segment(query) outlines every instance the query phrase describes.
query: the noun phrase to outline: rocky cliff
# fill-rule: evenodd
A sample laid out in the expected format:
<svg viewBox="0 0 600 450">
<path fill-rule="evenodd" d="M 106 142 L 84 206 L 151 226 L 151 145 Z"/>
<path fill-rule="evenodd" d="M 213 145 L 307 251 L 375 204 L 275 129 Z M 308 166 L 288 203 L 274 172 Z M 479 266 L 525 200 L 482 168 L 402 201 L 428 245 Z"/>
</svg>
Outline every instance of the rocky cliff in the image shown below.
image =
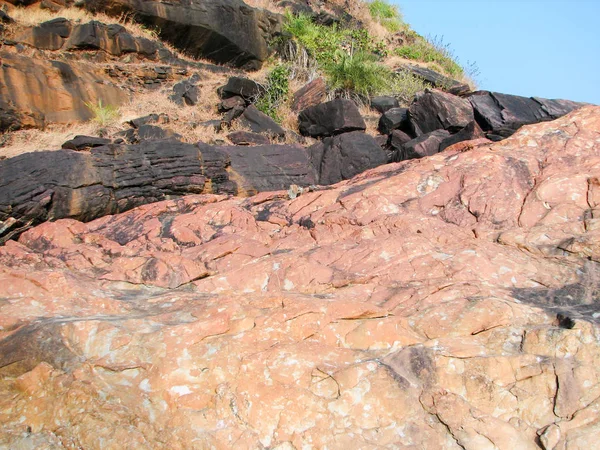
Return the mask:
<svg viewBox="0 0 600 450">
<path fill-rule="evenodd" d="M 377 29 L 357 3 L 324 2 L 320 7 L 300 1 L 269 2 L 270 11 L 232 0 L 170 2 L 119 0 L 81 2 L 75 13 L 67 1 L 47 1 L 2 9 L 0 91 L 0 323 L 0 448 L 15 449 L 302 449 L 594 449 L 600 438 L 600 106 L 479 91 L 430 67 L 401 65 L 384 74 L 390 93 L 339 89 L 320 56 L 291 31 L 290 20 L 308 21 L 329 38 L 364 47 L 389 63 L 382 44 L 407 50 L 421 39 L 406 28 L 372 38 Z M 112 23 L 118 14 L 129 14 L 147 26 L 159 26 L 152 34 L 130 22 Z M 417 86 L 407 102 L 397 86 Z"/>
</svg>

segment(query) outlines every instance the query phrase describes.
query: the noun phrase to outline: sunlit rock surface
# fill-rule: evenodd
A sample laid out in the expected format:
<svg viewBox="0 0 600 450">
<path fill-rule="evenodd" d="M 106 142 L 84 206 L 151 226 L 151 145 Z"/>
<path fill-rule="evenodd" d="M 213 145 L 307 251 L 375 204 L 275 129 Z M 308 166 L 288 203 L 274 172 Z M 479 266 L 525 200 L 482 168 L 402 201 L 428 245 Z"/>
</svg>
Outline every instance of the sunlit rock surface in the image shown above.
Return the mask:
<svg viewBox="0 0 600 450">
<path fill-rule="evenodd" d="M 555 121 L 524 127 L 509 139 L 493 144 L 486 140 L 459 143 L 432 157 L 383 166 L 331 187 L 305 192 L 291 201 L 285 191 L 243 199 L 203 194 L 149 205 L 84 224 L 69 219 L 43 224 L 0 249 L 0 447 L 10 448 L 327 449 L 423 448 L 432 449 L 592 449 L 600 440 L 600 349 L 597 323 L 600 318 L 600 107 L 587 107 Z"/>
</svg>

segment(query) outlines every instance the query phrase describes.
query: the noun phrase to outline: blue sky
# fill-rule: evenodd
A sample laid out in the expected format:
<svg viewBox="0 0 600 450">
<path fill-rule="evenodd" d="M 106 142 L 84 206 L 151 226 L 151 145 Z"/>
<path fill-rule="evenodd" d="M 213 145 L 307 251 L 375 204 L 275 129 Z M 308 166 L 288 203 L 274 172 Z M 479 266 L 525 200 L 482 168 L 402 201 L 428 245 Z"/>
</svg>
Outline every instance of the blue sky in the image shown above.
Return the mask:
<svg viewBox="0 0 600 450">
<path fill-rule="evenodd" d="M 443 43 L 448 43 L 461 63 L 476 61 L 480 74 L 477 78 L 479 88 L 511 94 L 565 99 L 600 104 L 600 0 L 573 0 L 569 1 L 551 0 L 456 1 L 444 0 L 391 0 L 400 8 L 406 22 L 419 33 L 425 36 L 443 38 Z"/>
</svg>

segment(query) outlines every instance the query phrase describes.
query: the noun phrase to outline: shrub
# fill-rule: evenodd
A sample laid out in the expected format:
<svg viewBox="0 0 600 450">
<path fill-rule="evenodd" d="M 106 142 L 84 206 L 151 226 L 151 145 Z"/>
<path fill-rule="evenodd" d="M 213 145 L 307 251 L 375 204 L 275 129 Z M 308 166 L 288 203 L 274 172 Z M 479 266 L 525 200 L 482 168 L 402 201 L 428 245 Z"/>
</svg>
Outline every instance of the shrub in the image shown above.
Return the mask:
<svg viewBox="0 0 600 450">
<path fill-rule="evenodd" d="M 281 123 L 281 118 L 278 113 L 278 108 L 288 99 L 289 93 L 289 79 L 290 71 L 288 67 L 284 65 L 278 65 L 270 71 L 266 80 L 266 89 L 256 103 L 256 107 L 261 111 L 273 118 L 277 122 Z"/>
<path fill-rule="evenodd" d="M 464 70 L 457 62 L 449 44 L 443 43 L 443 38 L 438 40 L 437 37 L 433 39 L 426 39 L 419 36 L 413 44 L 405 45 L 394 50 L 394 53 L 398 56 L 409 59 L 430 63 L 435 63 L 440 67 L 442 71 L 454 78 L 461 78 L 464 74 Z"/>
<path fill-rule="evenodd" d="M 401 14 L 397 7 L 388 3 L 386 0 L 373 0 L 368 5 L 371 17 L 389 31 L 394 32 L 400 31 L 404 26 Z"/>
<path fill-rule="evenodd" d="M 363 52 L 358 52 L 350 54 L 340 51 L 334 61 L 325 67 L 325 71 L 332 89 L 340 92 L 342 95 L 347 97 L 354 93 L 360 96 L 367 96 L 383 92 L 390 87 L 392 80 L 392 74 L 390 70 L 384 66 L 378 63 L 377 59 L 374 55 Z"/>
<path fill-rule="evenodd" d="M 103 105 L 101 99 L 99 99 L 97 104 L 90 102 L 85 102 L 86 107 L 88 107 L 94 115 L 93 120 L 101 126 L 105 126 L 109 124 L 119 117 L 118 108 L 110 105 Z"/>
</svg>

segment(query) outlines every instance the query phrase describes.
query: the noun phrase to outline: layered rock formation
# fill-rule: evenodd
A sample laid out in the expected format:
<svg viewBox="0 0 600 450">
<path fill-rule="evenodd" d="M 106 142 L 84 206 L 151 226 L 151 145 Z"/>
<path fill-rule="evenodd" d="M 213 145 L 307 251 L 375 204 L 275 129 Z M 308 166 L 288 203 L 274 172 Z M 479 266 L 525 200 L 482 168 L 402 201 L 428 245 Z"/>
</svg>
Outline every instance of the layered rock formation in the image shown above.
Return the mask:
<svg viewBox="0 0 600 450">
<path fill-rule="evenodd" d="M 331 187 L 303 193 L 291 201 L 286 192 L 267 193 L 245 199 L 214 195 L 195 195 L 141 207 L 84 224 L 71 219 L 42 224 L 0 248 L 0 445 L 10 448 L 331 448 L 548 449 L 593 448 L 600 434 L 600 353 L 598 321 L 600 178 L 600 107 L 587 107 L 555 121 L 526 127 L 498 144 L 483 140 L 459 143 L 431 157 L 381 166 Z"/>
</svg>

